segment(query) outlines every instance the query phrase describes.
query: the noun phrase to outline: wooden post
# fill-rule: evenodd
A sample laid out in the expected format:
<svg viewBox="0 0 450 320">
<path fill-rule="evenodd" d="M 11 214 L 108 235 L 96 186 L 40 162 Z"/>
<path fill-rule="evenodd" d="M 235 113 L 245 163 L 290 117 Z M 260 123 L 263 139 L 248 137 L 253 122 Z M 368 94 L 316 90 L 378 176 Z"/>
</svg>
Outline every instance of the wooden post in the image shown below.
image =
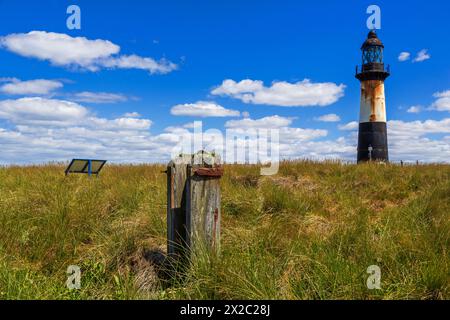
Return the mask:
<svg viewBox="0 0 450 320">
<path fill-rule="evenodd" d="M 169 163 L 167 169 L 167 241 L 167 254 L 170 256 L 182 256 L 183 252 L 186 247 L 186 230 L 185 226 L 186 222 L 186 192 L 185 188 L 188 174 L 186 163 L 190 163 L 192 157 L 185 155 L 181 155 L 179 157 Z"/>
<path fill-rule="evenodd" d="M 167 247 L 168 255 L 177 258 L 187 257 L 194 248 L 201 245 L 213 252 L 218 252 L 220 245 L 220 178 L 223 172 L 219 156 L 201 151 L 194 155 L 182 155 L 168 164 L 167 173 L 168 206 L 167 211 L 167 232 L 168 242 Z"/>
</svg>

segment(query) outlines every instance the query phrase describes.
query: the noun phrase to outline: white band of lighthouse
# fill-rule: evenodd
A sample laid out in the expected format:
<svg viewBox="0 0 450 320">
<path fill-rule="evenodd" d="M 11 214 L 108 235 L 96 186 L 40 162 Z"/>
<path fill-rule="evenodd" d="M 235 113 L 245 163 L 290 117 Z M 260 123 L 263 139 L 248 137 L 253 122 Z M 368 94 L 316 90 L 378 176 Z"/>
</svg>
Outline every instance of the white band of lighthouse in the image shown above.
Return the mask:
<svg viewBox="0 0 450 320">
<path fill-rule="evenodd" d="M 380 80 L 369 80 L 361 82 L 361 88 L 360 111 L 360 116 L 359 123 L 370 122 L 386 122 L 386 112 L 385 101 L 384 86 L 384 82 Z"/>
</svg>

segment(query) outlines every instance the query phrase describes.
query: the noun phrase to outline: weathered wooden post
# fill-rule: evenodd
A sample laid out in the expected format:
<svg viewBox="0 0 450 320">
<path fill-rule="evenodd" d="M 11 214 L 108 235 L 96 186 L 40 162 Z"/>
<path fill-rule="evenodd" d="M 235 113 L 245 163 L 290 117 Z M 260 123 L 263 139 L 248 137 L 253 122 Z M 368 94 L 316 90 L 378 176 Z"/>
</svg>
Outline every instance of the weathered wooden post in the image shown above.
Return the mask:
<svg viewBox="0 0 450 320">
<path fill-rule="evenodd" d="M 167 253 L 169 257 L 182 256 L 186 246 L 186 227 L 185 229 L 187 215 L 186 208 L 186 188 L 188 169 L 186 164 L 191 163 L 191 156 L 185 155 L 181 155 L 169 163 L 167 167 Z"/>
<path fill-rule="evenodd" d="M 220 163 L 220 159 L 217 155 L 201 151 L 194 155 L 181 155 L 169 163 L 167 169 L 167 188 L 168 192 L 167 223 L 167 235 L 168 239 L 167 250 L 169 256 L 179 259 L 188 258 L 190 254 L 195 248 L 202 246 L 213 252 L 218 252 L 220 245 L 220 178 L 223 174 L 223 168 Z"/>
</svg>

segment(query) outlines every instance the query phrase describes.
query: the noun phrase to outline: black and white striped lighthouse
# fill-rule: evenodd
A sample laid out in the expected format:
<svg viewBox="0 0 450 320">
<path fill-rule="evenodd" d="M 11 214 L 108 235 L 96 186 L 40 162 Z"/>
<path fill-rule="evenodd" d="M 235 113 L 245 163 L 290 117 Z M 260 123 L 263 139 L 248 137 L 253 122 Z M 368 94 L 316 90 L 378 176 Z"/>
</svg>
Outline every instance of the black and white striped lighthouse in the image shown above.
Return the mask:
<svg viewBox="0 0 450 320">
<path fill-rule="evenodd" d="M 356 78 L 360 80 L 361 85 L 360 112 L 358 141 L 357 162 L 376 161 L 388 162 L 388 150 L 385 101 L 384 80 L 390 75 L 389 68 L 385 69 L 383 58 L 383 52 L 384 46 L 374 30 L 370 31 L 366 40 L 361 47 L 362 53 L 362 68 L 356 68 Z"/>
</svg>

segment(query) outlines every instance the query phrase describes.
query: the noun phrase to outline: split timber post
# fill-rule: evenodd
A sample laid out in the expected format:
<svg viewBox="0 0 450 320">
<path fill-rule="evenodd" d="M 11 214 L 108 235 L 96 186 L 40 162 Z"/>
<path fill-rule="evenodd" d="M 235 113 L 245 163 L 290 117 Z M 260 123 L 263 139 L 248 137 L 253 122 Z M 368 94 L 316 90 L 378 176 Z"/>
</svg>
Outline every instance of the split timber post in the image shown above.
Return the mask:
<svg viewBox="0 0 450 320">
<path fill-rule="evenodd" d="M 223 168 L 220 164 L 220 158 L 214 154 L 201 151 L 193 155 L 181 155 L 169 163 L 167 167 L 167 251 L 169 257 L 183 260 L 189 257 L 191 252 L 200 246 L 217 253 L 220 247 L 220 179 L 223 174 Z"/>
</svg>

